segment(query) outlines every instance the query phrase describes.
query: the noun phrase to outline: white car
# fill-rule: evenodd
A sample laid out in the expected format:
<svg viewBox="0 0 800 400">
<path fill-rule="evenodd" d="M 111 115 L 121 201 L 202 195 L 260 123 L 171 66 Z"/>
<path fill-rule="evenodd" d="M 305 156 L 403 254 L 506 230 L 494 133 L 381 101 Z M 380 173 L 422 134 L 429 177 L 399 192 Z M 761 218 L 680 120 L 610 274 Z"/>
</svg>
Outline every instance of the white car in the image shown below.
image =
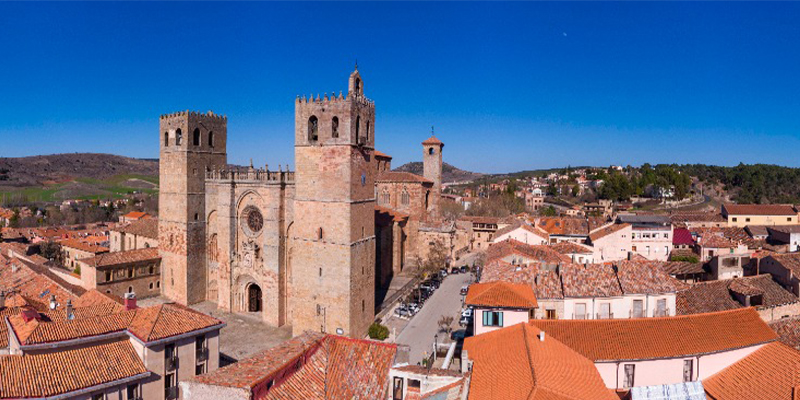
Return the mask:
<svg viewBox="0 0 800 400">
<path fill-rule="evenodd" d="M 473 311 L 471 308 L 467 308 L 463 310 L 462 309 L 461 316 L 467 318 L 471 318 L 473 315 Z"/>
</svg>

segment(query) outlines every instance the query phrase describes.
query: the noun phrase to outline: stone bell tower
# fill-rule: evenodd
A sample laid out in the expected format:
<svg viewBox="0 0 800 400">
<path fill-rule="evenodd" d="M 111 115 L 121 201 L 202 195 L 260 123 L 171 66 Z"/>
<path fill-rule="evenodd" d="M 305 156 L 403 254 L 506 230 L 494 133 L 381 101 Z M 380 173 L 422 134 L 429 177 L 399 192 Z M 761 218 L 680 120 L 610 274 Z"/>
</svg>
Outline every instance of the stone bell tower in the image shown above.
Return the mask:
<svg viewBox="0 0 800 400">
<path fill-rule="evenodd" d="M 426 200 L 427 208 L 426 213 L 428 221 L 441 221 L 441 212 L 440 208 L 442 185 L 442 170 L 443 164 L 442 151 L 445 144 L 433 135 L 430 138 L 422 142 L 423 148 L 423 173 L 424 177 L 432 181 L 433 186 Z"/>
<path fill-rule="evenodd" d="M 374 317 L 375 277 L 374 190 L 374 132 L 375 104 L 364 96 L 364 83 L 357 68 L 350 75 L 347 94 L 316 96 L 297 98 L 295 105 L 295 159 L 296 167 L 294 212 L 295 220 L 288 233 L 291 241 L 290 253 L 292 326 L 294 335 L 309 330 L 363 337 Z"/>
<path fill-rule="evenodd" d="M 205 244 L 205 176 L 207 170 L 225 166 L 227 162 L 226 148 L 227 118 L 216 114 L 185 111 L 160 116 L 159 198 L 159 253 L 162 258 L 161 289 L 163 295 L 181 304 L 193 304 L 204 300 L 206 283 Z"/>
</svg>

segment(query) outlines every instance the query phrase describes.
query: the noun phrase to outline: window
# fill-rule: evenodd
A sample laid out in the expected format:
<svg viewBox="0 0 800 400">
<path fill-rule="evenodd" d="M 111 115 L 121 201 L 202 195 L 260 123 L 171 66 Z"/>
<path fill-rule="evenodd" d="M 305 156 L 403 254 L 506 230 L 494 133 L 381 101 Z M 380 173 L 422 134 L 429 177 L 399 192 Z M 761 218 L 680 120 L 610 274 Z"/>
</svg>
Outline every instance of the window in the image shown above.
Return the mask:
<svg viewBox="0 0 800 400">
<path fill-rule="evenodd" d="M 428 151 L 429 154 L 432 155 L 434 154 L 434 148 L 432 147 L 430 147 Z"/>
<path fill-rule="evenodd" d="M 355 129 L 356 138 L 357 142 L 359 140 L 360 126 L 360 116 L 357 116 L 356 120 Z"/>
<path fill-rule="evenodd" d="M 656 316 L 658 316 L 662 317 L 667 315 L 666 299 L 658 299 L 657 301 Z"/>
<path fill-rule="evenodd" d="M 322 277 L 322 269 L 320 266 L 319 271 L 319 277 Z"/>
<path fill-rule="evenodd" d="M 308 141 L 311 142 L 316 142 L 318 139 L 318 121 L 317 117 L 312 115 L 309 119 L 308 122 Z"/>
<path fill-rule="evenodd" d="M 176 375 L 174 372 L 165 375 L 164 383 L 165 387 L 165 399 L 169 400 L 178 398 L 178 389 L 176 379 Z"/>
<path fill-rule="evenodd" d="M 133 293 L 133 287 L 131 286 L 129 286 L 127 292 L 128 293 Z"/>
<path fill-rule="evenodd" d="M 649 256 L 650 252 L 650 246 L 646 246 L 646 252 Z"/>
<path fill-rule="evenodd" d="M 737 222 L 737 217 L 732 217 L 732 222 Z"/>
<path fill-rule="evenodd" d="M 575 306 L 575 312 L 574 319 L 586 319 L 586 304 L 584 303 L 576 303 Z"/>
<path fill-rule="evenodd" d="M 750 222 L 750 218 L 748 218 L 750 217 L 746 218 L 746 222 Z"/>
<path fill-rule="evenodd" d="M 637 251 L 637 246 L 633 245 L 632 247 L 632 251 L 635 252 Z"/>
<path fill-rule="evenodd" d="M 92 395 L 92 400 L 103 400 L 105 397 L 106 396 L 102 393 L 98 394 L 96 394 Z"/>
<path fill-rule="evenodd" d="M 156 288 L 160 288 L 160 281 L 157 281 L 156 284 Z"/>
<path fill-rule="evenodd" d="M 212 148 L 214 147 L 214 135 L 213 131 L 210 131 L 208 135 L 208 146 Z"/>
<path fill-rule="evenodd" d="M 632 317 L 635 318 L 639 318 L 643 317 L 643 301 L 641 300 L 633 300 L 633 304 Z"/>
<path fill-rule="evenodd" d="M 663 235 L 665 239 L 668 239 L 669 238 L 669 234 L 668 233 L 664 233 L 664 235 Z"/>
<path fill-rule="evenodd" d="M 366 139 L 367 143 L 370 139 L 370 129 L 371 125 L 370 121 L 367 121 L 366 126 Z"/>
<path fill-rule="evenodd" d="M 201 375 L 205 373 L 206 365 L 204 362 L 203 364 L 199 364 L 195 366 L 195 375 Z"/>
<path fill-rule="evenodd" d="M 607 319 L 611 318 L 610 303 L 601 303 L 600 306 L 600 318 L 603 319 Z"/>
<path fill-rule="evenodd" d="M 365 311 L 365 300 L 362 300 L 362 313 L 366 312 Z"/>
<path fill-rule="evenodd" d="M 131 384 L 127 386 L 126 391 L 126 395 L 127 400 L 133 400 L 138 399 L 140 398 L 139 393 L 140 392 L 138 384 Z"/>
<path fill-rule="evenodd" d="M 635 365 L 633 364 L 625 364 L 624 367 L 624 388 L 629 388 L 634 386 L 634 375 Z"/>
<path fill-rule="evenodd" d="M 113 275 L 112 277 L 112 272 L 110 270 L 106 270 L 108 271 L 105 271 L 105 281 L 108 282 L 112 281 Z"/>
<path fill-rule="evenodd" d="M 169 134 L 168 132 L 164 132 L 164 145 L 165 147 L 169 145 Z"/>
<path fill-rule="evenodd" d="M 787 217 L 787 222 L 791 222 L 792 220 L 792 218 L 791 217 Z"/>
<path fill-rule="evenodd" d="M 493 311 L 483 311 L 483 326 L 488 326 L 503 327 L 503 312 Z"/>
<path fill-rule="evenodd" d="M 402 193 L 401 196 L 401 203 L 404 205 L 409 205 L 410 201 L 409 194 L 405 188 L 404 188 Z"/>
<path fill-rule="evenodd" d="M 199 128 L 196 128 L 193 132 L 193 145 L 196 146 L 200 146 L 201 142 L 201 136 Z"/>
<path fill-rule="evenodd" d="M 319 227 L 317 231 L 318 240 L 322 240 L 323 238 L 323 231 L 322 227 Z"/>
<path fill-rule="evenodd" d="M 196 356 L 195 359 L 196 363 L 195 368 L 195 375 L 201 375 L 206 372 L 206 362 L 208 359 L 209 355 L 208 353 L 207 340 L 205 335 L 201 335 L 196 337 L 195 344 L 195 352 Z"/>
<path fill-rule="evenodd" d="M 339 136 L 339 121 L 338 117 L 333 117 L 331 126 L 332 128 L 332 132 L 331 134 L 333 138 L 338 138 Z"/>
<path fill-rule="evenodd" d="M 152 290 L 153 290 L 154 286 L 154 284 L 155 283 L 151 282 L 149 284 L 149 289 Z"/>
<path fill-rule="evenodd" d="M 689 359 L 690 360 L 684 360 L 683 373 L 683 381 L 685 382 L 689 382 L 693 381 L 693 360 Z"/>
<path fill-rule="evenodd" d="M 182 143 L 182 133 L 181 129 L 177 129 L 176 132 L 176 134 L 175 145 L 180 146 Z"/>
<path fill-rule="evenodd" d="M 548 319 L 556 319 L 556 310 L 552 309 L 547 309 L 546 312 L 545 318 Z"/>
</svg>

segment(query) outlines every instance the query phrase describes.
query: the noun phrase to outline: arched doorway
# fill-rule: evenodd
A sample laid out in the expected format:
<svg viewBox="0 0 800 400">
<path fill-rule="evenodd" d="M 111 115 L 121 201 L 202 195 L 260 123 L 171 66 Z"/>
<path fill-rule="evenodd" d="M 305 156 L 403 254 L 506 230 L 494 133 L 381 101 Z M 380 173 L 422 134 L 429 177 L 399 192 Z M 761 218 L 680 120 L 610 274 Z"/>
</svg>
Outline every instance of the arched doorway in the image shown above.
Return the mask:
<svg viewBox="0 0 800 400">
<path fill-rule="evenodd" d="M 247 291 L 248 299 L 248 303 L 247 312 L 258 312 L 262 311 L 262 292 L 260 288 L 257 284 L 253 283 L 248 286 Z"/>
</svg>

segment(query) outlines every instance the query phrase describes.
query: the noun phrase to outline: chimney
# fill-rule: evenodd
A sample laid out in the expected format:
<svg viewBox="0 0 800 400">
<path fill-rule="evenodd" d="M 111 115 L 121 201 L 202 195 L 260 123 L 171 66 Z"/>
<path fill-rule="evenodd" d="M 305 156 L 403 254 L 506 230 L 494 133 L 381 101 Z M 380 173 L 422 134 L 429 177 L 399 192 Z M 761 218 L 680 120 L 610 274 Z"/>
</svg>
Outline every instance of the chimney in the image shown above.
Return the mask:
<svg viewBox="0 0 800 400">
<path fill-rule="evenodd" d="M 51 295 L 49 306 L 50 310 L 54 310 L 57 308 L 58 304 L 55 295 Z"/>
<path fill-rule="evenodd" d="M 72 299 L 68 299 L 66 306 L 66 316 L 68 320 L 73 320 L 74 318 L 74 313 L 73 306 L 71 300 Z"/>
<path fill-rule="evenodd" d="M 124 303 L 125 309 L 126 311 L 136 309 L 137 307 L 136 295 L 132 292 L 128 293 L 125 293 L 124 298 Z"/>
<path fill-rule="evenodd" d="M 543 331 L 540 331 L 539 335 L 538 335 L 541 342 L 544 342 L 545 338 L 545 331 L 541 330 Z"/>
</svg>

